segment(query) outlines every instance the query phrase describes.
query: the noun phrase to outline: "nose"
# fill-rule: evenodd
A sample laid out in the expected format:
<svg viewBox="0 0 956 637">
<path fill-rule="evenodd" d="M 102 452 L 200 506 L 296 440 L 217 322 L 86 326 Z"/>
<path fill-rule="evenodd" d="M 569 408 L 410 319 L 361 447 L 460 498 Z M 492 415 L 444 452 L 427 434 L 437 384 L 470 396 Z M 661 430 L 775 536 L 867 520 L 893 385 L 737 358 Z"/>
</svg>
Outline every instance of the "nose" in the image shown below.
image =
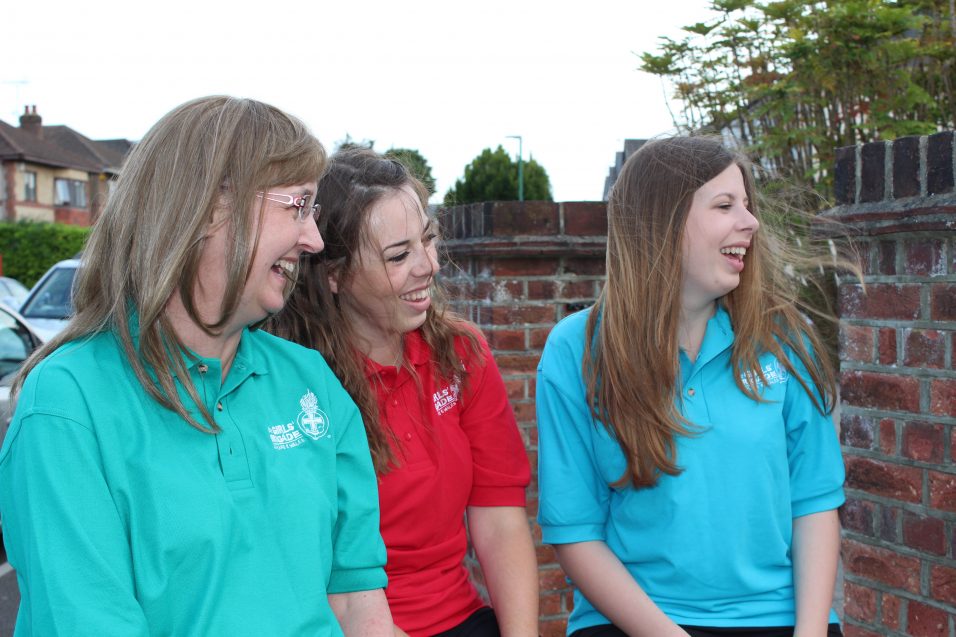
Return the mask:
<svg viewBox="0 0 956 637">
<path fill-rule="evenodd" d="M 740 230 L 747 231 L 754 233 L 759 229 L 760 224 L 756 217 L 750 212 L 749 208 L 742 207 L 742 214 L 741 214 L 738 222 Z"/>
<path fill-rule="evenodd" d="M 431 277 L 438 271 L 439 267 L 437 256 L 437 251 L 434 245 L 426 246 L 417 260 L 415 266 L 414 274 L 424 277 Z"/>
<path fill-rule="evenodd" d="M 303 252 L 313 253 L 317 253 L 322 251 L 324 247 L 324 242 L 318 229 L 316 221 L 311 215 L 301 226 L 299 239 L 299 243 L 303 248 Z"/>
</svg>

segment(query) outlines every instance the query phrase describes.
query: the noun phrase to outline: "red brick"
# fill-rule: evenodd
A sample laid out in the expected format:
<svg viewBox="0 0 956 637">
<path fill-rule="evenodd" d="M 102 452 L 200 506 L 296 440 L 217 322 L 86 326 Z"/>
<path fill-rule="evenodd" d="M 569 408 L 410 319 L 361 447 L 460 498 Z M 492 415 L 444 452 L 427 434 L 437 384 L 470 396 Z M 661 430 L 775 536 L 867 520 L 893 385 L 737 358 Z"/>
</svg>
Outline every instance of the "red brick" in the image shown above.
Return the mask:
<svg viewBox="0 0 956 637">
<path fill-rule="evenodd" d="M 535 324 L 552 324 L 556 322 L 556 306 L 548 304 L 544 305 L 527 305 L 495 306 L 491 308 L 491 324 L 499 326 L 524 324 L 528 323 Z"/>
<path fill-rule="evenodd" d="M 488 341 L 490 346 L 495 353 L 502 350 L 511 350 L 526 351 L 526 335 L 524 330 L 504 329 L 506 330 L 490 330 Z"/>
<path fill-rule="evenodd" d="M 850 371 L 843 374 L 841 380 L 842 399 L 852 406 L 919 413 L 919 382 L 917 378 L 861 371 Z M 953 387 L 956 388 L 956 380 Z"/>
<path fill-rule="evenodd" d="M 852 540 L 843 540 L 843 556 L 846 573 L 885 584 L 889 586 L 906 590 L 913 593 L 919 593 L 920 565 L 919 560 L 903 556 L 888 550 L 859 543 Z"/>
<path fill-rule="evenodd" d="M 528 354 L 521 355 L 517 354 L 507 354 L 494 357 L 502 373 L 527 372 L 535 372 L 537 367 L 539 356 L 535 354 L 534 355 Z"/>
<path fill-rule="evenodd" d="M 929 482 L 930 504 L 933 508 L 943 511 L 956 512 L 956 474 L 933 471 L 928 471 Z"/>
<path fill-rule="evenodd" d="M 546 545 L 540 545 L 535 547 L 538 564 L 542 566 L 547 565 L 557 565 L 557 557 L 553 546 L 544 544 Z"/>
<path fill-rule="evenodd" d="M 897 444 L 896 425 L 894 420 L 890 419 L 882 419 L 880 422 L 880 450 L 887 455 L 894 455 L 898 452 L 896 448 Z"/>
<path fill-rule="evenodd" d="M 493 275 L 497 277 L 506 276 L 538 276 L 553 275 L 557 274 L 558 264 L 557 260 L 549 258 L 503 258 L 493 260 L 491 264 L 491 271 Z"/>
<path fill-rule="evenodd" d="M 903 330 L 904 342 L 904 365 L 914 367 L 943 368 L 945 364 L 945 333 L 937 330 Z"/>
<path fill-rule="evenodd" d="M 851 531 L 869 536 L 874 536 L 874 506 L 872 503 L 852 497 L 848 497 L 845 503 L 840 509 L 840 516 L 841 524 L 844 530 Z"/>
<path fill-rule="evenodd" d="M 839 299 L 840 317 L 847 318 L 891 319 L 913 320 L 919 317 L 920 309 L 920 285 L 914 284 L 895 285 L 891 284 L 868 284 L 865 293 L 862 286 L 847 284 L 839 287 Z"/>
<path fill-rule="evenodd" d="M 550 592 L 552 593 L 542 593 L 539 597 L 539 614 L 544 616 L 557 615 L 563 612 L 562 603 L 562 593 Z"/>
<path fill-rule="evenodd" d="M 538 629 L 540 637 L 565 637 L 566 632 L 567 620 L 565 619 L 547 619 L 539 621 Z"/>
<path fill-rule="evenodd" d="M 526 381 L 522 379 L 511 379 L 505 381 L 505 386 L 509 400 L 521 400 L 527 398 L 526 389 Z"/>
<path fill-rule="evenodd" d="M 905 274 L 921 276 L 939 276 L 945 274 L 946 266 L 944 256 L 943 241 L 920 240 L 907 241 L 905 251 Z"/>
<path fill-rule="evenodd" d="M 956 379 L 932 379 L 930 386 L 930 409 L 931 413 L 944 416 L 956 417 Z"/>
<path fill-rule="evenodd" d="M 592 301 L 596 298 L 595 279 L 584 279 L 586 280 L 570 281 L 565 282 L 561 291 L 561 298 L 566 299 L 583 299 Z"/>
<path fill-rule="evenodd" d="M 876 615 L 876 593 L 873 589 L 848 582 L 846 582 L 844 590 L 845 598 L 845 604 L 844 611 L 846 615 L 865 623 L 872 623 Z"/>
<path fill-rule="evenodd" d="M 901 543 L 901 533 L 900 529 L 901 512 L 899 508 L 885 505 L 880 505 L 878 513 L 880 525 L 879 528 L 879 538 L 885 541 L 896 544 Z"/>
<path fill-rule="evenodd" d="M 874 445 L 875 433 L 875 424 L 873 419 L 857 414 L 844 414 L 841 418 L 840 434 L 842 443 L 847 446 L 864 449 L 872 449 Z"/>
<path fill-rule="evenodd" d="M 924 552 L 942 556 L 946 554 L 945 538 L 945 524 L 943 520 L 936 518 L 915 515 L 907 512 L 903 518 L 903 539 L 906 546 Z"/>
<path fill-rule="evenodd" d="M 844 637 L 882 637 L 879 633 L 873 632 L 862 627 L 850 624 L 846 624 L 843 628 Z"/>
<path fill-rule="evenodd" d="M 878 273 L 882 274 L 891 275 L 896 274 L 896 248 L 897 246 L 895 241 L 881 241 L 878 246 Z"/>
<path fill-rule="evenodd" d="M 552 328 L 548 327 L 549 328 L 529 328 L 529 349 L 534 350 L 542 350 L 544 346 Z"/>
<path fill-rule="evenodd" d="M 566 202 L 561 204 L 561 211 L 564 221 L 564 234 L 575 236 L 607 236 L 608 231 L 607 210 L 606 204 L 602 202 Z"/>
<path fill-rule="evenodd" d="M 956 427 L 952 427 L 950 434 L 950 442 L 951 456 L 950 460 L 956 465 Z M 956 557 L 956 552 L 954 552 L 954 557 Z"/>
<path fill-rule="evenodd" d="M 539 570 L 539 586 L 541 591 L 563 590 L 569 587 L 564 571 L 559 568 L 543 568 Z"/>
<path fill-rule="evenodd" d="M 849 456 L 845 459 L 846 465 L 846 485 L 850 488 L 862 490 L 872 494 L 913 503 L 921 503 L 922 479 L 922 471 L 917 468 L 900 466 L 895 464 L 858 457 Z"/>
<path fill-rule="evenodd" d="M 558 204 L 545 201 L 534 201 L 512 202 L 495 202 L 491 209 L 491 228 L 493 236 L 538 235 L 558 235 Z"/>
<path fill-rule="evenodd" d="M 952 321 L 956 320 L 956 284 L 936 284 L 931 287 L 930 295 L 930 319 L 936 321 Z"/>
<path fill-rule="evenodd" d="M 841 360 L 848 360 L 872 363 L 874 354 L 873 339 L 873 328 L 862 326 L 842 325 L 840 331 L 839 356 Z"/>
<path fill-rule="evenodd" d="M 902 456 L 915 460 L 936 463 L 942 462 L 943 456 L 944 434 L 943 425 L 920 422 L 906 422 L 903 428 L 902 445 Z"/>
<path fill-rule="evenodd" d="M 882 616 L 882 621 L 883 625 L 893 630 L 898 630 L 901 624 L 902 618 L 901 611 L 902 603 L 900 598 L 888 593 L 881 594 Z"/>
<path fill-rule="evenodd" d="M 930 594 L 935 599 L 956 607 L 956 568 L 940 565 L 932 565 L 930 571 Z"/>
<path fill-rule="evenodd" d="M 946 611 L 911 600 L 908 604 L 907 617 L 907 634 L 922 637 L 945 637 L 949 634 L 948 627 L 948 617 Z"/>
<path fill-rule="evenodd" d="M 897 361 L 896 329 L 890 328 L 880 328 L 879 333 L 878 353 L 879 351 L 878 362 L 883 365 L 894 365 Z"/>
<path fill-rule="evenodd" d="M 590 258 L 584 257 L 569 258 L 565 260 L 564 269 L 565 273 L 571 274 L 605 276 L 606 272 L 606 264 L 605 259 L 602 255 L 601 257 L 594 257 Z"/>
<path fill-rule="evenodd" d="M 531 280 L 527 282 L 527 298 L 531 300 L 552 300 L 557 298 L 556 285 L 554 281 L 540 280 Z"/>
<path fill-rule="evenodd" d="M 535 422 L 535 402 L 520 402 L 522 403 L 512 404 L 517 422 L 522 423 L 531 422 Z"/>
</svg>

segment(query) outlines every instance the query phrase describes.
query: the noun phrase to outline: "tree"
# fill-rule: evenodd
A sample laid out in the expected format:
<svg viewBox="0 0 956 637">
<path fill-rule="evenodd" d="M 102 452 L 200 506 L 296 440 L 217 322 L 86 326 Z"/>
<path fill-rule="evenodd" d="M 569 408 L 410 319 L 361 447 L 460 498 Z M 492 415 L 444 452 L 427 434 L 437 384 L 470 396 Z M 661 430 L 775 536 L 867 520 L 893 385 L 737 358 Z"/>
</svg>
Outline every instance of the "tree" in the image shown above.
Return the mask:
<svg viewBox="0 0 956 637">
<path fill-rule="evenodd" d="M 384 153 L 385 157 L 397 160 L 401 163 L 415 176 L 421 181 L 428 191 L 429 197 L 435 193 L 435 182 L 430 166 L 424 156 L 417 149 L 401 148 L 392 148 Z"/>
<path fill-rule="evenodd" d="M 911 134 L 929 134 L 956 125 L 956 22 L 952 0 L 828 0 L 813 2 L 802 0 L 712 0 L 711 7 L 718 15 L 712 21 L 686 26 L 683 40 L 663 38 L 658 52 L 641 54 L 641 69 L 669 80 L 682 107 L 682 120 L 674 124 L 684 130 L 710 130 L 736 142 L 754 157 L 770 177 L 813 187 L 821 194 L 830 193 L 835 148 Z"/>
<path fill-rule="evenodd" d="M 465 167 L 464 174 L 446 194 L 444 200 L 445 205 L 454 205 L 487 201 L 511 201 L 518 200 L 518 166 L 500 144 L 494 151 L 486 148 Z M 552 200 L 550 182 L 546 170 L 531 157 L 522 167 L 525 200 Z"/>
</svg>

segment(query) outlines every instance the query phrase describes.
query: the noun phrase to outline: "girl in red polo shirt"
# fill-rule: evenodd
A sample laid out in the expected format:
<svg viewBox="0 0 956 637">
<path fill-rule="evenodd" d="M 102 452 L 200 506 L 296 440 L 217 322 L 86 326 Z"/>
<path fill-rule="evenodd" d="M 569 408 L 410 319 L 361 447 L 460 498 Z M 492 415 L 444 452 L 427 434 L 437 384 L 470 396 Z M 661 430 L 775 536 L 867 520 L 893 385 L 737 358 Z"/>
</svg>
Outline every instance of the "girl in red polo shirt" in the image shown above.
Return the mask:
<svg viewBox="0 0 956 637">
<path fill-rule="evenodd" d="M 317 201 L 321 206 L 320 227 L 326 250 L 301 262 L 300 281 L 282 314 L 273 321 L 276 333 L 321 351 L 362 411 L 379 480 L 382 534 L 388 551 L 386 592 L 398 635 L 433 636 L 537 635 L 537 564 L 525 509 L 525 488 L 529 480 L 529 464 L 499 371 L 477 327 L 446 311 L 436 284 L 438 227 L 426 212 L 427 192 L 402 164 L 367 149 L 347 149 L 335 154 L 318 188 Z M 486 606 L 471 583 L 464 562 L 469 536 L 474 546 L 494 609 Z"/>
</svg>

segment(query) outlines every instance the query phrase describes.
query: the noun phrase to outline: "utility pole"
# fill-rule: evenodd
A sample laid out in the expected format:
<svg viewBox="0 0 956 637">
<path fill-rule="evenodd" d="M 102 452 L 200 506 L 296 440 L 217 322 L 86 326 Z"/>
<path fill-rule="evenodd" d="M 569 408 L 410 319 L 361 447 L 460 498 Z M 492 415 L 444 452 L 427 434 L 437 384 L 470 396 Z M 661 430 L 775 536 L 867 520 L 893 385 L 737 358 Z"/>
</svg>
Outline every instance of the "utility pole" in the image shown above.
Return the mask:
<svg viewBox="0 0 956 637">
<path fill-rule="evenodd" d="M 522 162 L 522 136 L 518 135 L 509 135 L 508 138 L 517 139 L 519 143 L 518 166 L 518 201 L 524 201 L 523 167 Z"/>
</svg>

